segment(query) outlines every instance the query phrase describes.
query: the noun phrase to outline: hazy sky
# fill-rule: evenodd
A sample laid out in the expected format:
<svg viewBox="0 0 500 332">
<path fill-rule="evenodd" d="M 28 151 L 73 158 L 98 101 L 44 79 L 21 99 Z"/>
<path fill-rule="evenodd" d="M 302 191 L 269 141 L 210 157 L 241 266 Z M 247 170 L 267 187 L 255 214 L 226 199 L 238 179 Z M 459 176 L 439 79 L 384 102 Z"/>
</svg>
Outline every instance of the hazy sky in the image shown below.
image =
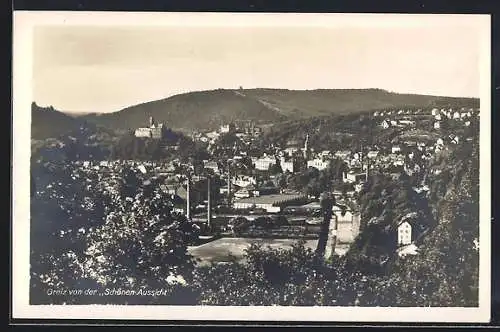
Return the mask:
<svg viewBox="0 0 500 332">
<path fill-rule="evenodd" d="M 437 28 L 393 28 L 263 27 L 259 28 L 241 27 L 228 28 L 216 27 L 134 27 L 44 26 L 35 29 L 33 64 L 34 100 L 41 105 L 51 105 L 63 111 L 109 112 L 142 102 L 163 98 L 182 92 L 223 88 L 256 87 L 299 89 L 334 88 L 380 88 L 403 93 L 416 93 L 453 96 L 479 96 L 479 31 L 457 23 Z"/>
</svg>

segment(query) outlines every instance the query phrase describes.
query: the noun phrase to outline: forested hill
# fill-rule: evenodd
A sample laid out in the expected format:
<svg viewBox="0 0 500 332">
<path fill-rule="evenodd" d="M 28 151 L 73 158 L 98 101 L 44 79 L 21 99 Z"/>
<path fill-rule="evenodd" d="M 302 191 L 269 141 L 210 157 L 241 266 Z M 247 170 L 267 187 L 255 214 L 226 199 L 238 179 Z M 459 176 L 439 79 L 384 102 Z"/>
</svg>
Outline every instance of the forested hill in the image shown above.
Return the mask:
<svg viewBox="0 0 500 332">
<path fill-rule="evenodd" d="M 81 119 L 72 117 L 51 107 L 41 107 L 33 102 L 31 106 L 31 139 L 38 139 L 55 138 L 74 130 L 78 129 L 83 123 Z"/>
<path fill-rule="evenodd" d="M 253 120 L 259 123 L 274 123 L 284 120 L 297 119 L 337 114 L 349 114 L 372 110 L 388 108 L 411 107 L 454 106 L 454 105 L 478 107 L 479 100 L 471 98 L 458 98 L 403 94 L 398 94 L 379 89 L 348 89 L 342 90 L 336 89 L 300 90 L 272 89 L 239 89 L 233 90 L 220 89 L 216 90 L 192 92 L 173 96 L 168 98 L 135 105 L 113 113 L 103 114 L 91 114 L 83 116 L 82 118 L 108 127 L 112 129 L 131 129 L 146 124 L 149 116 L 153 116 L 157 121 L 165 123 L 168 127 L 179 130 L 206 129 L 215 129 L 221 124 L 236 120 Z"/>
</svg>

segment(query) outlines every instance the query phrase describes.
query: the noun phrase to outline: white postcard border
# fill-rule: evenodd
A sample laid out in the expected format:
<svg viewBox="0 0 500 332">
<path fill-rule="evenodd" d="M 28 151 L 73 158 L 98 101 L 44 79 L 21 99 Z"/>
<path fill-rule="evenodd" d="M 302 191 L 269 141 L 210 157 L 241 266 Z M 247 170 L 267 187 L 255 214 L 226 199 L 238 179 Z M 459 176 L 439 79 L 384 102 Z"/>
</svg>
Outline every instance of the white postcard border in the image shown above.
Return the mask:
<svg viewBox="0 0 500 332">
<path fill-rule="evenodd" d="M 267 14 L 169 13 L 95 12 L 40 12 L 18 11 L 13 14 L 13 153 L 12 270 L 12 317 L 35 319 L 92 319 L 167 320 L 294 321 L 365 322 L 488 322 L 490 318 L 491 276 L 490 238 L 491 234 L 491 168 L 490 123 L 491 111 L 490 88 L 491 44 L 489 15 L 354 14 Z M 189 26 L 319 26 L 329 25 L 333 27 L 364 26 L 387 27 L 433 25 L 437 27 L 457 16 L 473 25 L 481 27 L 484 32 L 480 41 L 481 56 L 480 67 L 481 78 L 480 157 L 480 275 L 479 308 L 396 308 L 336 307 L 267 307 L 259 306 L 245 307 L 223 306 L 150 306 L 54 305 L 29 305 L 29 198 L 31 98 L 32 38 L 33 27 L 40 25 L 90 25 L 157 26 L 166 25 Z"/>
</svg>

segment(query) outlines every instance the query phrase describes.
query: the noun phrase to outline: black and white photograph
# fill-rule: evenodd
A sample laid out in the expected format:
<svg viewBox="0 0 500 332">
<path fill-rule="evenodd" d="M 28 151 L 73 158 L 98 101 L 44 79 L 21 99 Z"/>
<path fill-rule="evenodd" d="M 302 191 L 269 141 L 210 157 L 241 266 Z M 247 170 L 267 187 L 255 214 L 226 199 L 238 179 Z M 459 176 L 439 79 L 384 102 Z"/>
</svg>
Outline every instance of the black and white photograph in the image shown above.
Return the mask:
<svg viewBox="0 0 500 332">
<path fill-rule="evenodd" d="M 13 181 L 13 308 L 20 318 L 80 318 L 293 321 L 384 321 L 487 322 L 490 314 L 490 20 L 488 15 L 126 13 L 14 12 Z"/>
</svg>

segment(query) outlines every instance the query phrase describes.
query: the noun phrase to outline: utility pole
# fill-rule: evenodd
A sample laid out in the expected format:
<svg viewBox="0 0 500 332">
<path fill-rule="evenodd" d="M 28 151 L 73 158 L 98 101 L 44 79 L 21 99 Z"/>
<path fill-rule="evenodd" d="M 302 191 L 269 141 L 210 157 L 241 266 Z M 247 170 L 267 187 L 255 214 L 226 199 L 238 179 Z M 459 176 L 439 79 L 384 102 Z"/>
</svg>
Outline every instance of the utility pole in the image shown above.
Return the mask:
<svg viewBox="0 0 500 332">
<path fill-rule="evenodd" d="M 190 215 L 190 178 L 188 175 L 187 180 L 187 186 L 186 203 L 186 216 L 189 222 L 191 220 Z"/>
<path fill-rule="evenodd" d="M 232 206 L 231 205 L 231 163 L 228 163 L 227 170 L 228 174 L 227 179 L 227 197 L 228 207 Z"/>
<path fill-rule="evenodd" d="M 211 232 L 211 180 L 210 176 L 207 176 L 208 190 L 208 194 L 207 192 L 208 197 L 207 210 L 207 227 Z"/>
</svg>

